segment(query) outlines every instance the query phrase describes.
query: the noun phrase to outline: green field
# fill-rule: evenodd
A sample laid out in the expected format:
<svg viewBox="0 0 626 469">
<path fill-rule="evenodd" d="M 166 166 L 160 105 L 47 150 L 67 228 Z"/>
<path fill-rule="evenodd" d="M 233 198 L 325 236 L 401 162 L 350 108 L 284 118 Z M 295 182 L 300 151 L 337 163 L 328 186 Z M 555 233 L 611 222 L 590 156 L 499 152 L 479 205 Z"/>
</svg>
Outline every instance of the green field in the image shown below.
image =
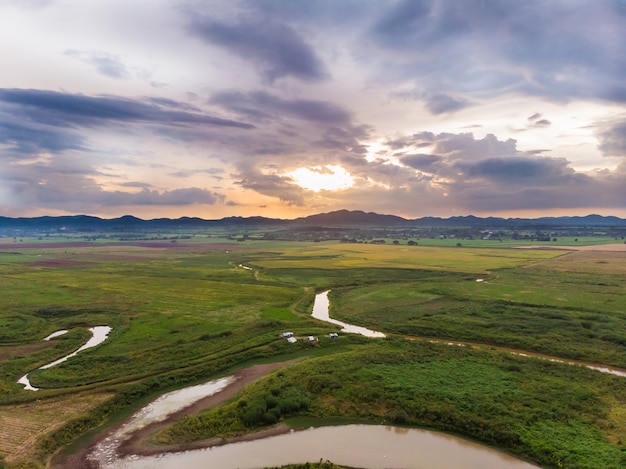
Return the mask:
<svg viewBox="0 0 626 469">
<path fill-rule="evenodd" d="M 459 434 L 519 455 L 547 467 L 622 467 L 626 450 L 626 400 L 624 379 L 579 367 L 512 355 L 500 347 L 626 368 L 626 252 L 513 249 L 482 240 L 480 245 L 419 246 L 261 241 L 227 243 L 223 236 L 198 236 L 186 241 L 137 245 L 98 241 L 79 247 L 59 238 L 56 245 L 15 246 L 0 253 L 0 429 L 0 467 L 43 467 L 51 454 L 128 414 L 152 396 L 258 362 L 300 357 L 306 359 L 254 384 L 232 403 L 172 426 L 159 436 L 160 441 L 186 442 L 201 438 L 238 434 L 283 420 L 311 419 L 321 425 L 344 418 L 434 428 Z M 331 316 L 388 333 L 389 339 L 373 341 L 357 336 L 344 336 L 335 341 L 324 337 L 333 327 L 310 318 L 314 293 L 331 288 Z M 14 435 L 28 435 L 33 419 L 23 419 L 25 428 L 19 428 L 19 414 L 37 403 L 67 405 L 67 413 L 45 412 L 45 431 L 29 441 L 31 452 L 17 451 L 24 444 Z M 78 348 L 90 336 L 86 328 L 107 324 L 114 329 L 105 343 L 53 368 L 32 371 Z M 289 344 L 278 335 L 285 330 L 321 337 L 319 344 Z M 416 339 L 433 338 L 484 344 L 476 347 L 452 347 Z M 15 381 L 29 371 L 31 383 L 42 390 L 27 392 Z M 40 339 L 60 328 L 70 332 L 46 343 Z M 94 395 L 94 406 L 84 405 Z"/>
</svg>

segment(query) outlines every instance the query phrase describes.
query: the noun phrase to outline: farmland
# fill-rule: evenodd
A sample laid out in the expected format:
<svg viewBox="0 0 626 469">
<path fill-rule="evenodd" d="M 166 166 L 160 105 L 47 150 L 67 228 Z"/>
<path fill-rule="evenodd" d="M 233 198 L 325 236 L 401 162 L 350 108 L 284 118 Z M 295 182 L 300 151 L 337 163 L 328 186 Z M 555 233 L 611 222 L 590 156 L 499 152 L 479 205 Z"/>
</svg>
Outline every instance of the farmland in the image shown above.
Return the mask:
<svg viewBox="0 0 626 469">
<path fill-rule="evenodd" d="M 85 242 L 25 240 L 0 248 L 0 287 L 3 296 L 0 321 L 0 422 L 11 422 L 0 430 L 0 459 L 7 467 L 43 467 L 51 456 L 68 445 L 72 452 L 100 429 L 121 419 L 150 398 L 168 390 L 210 379 L 253 363 L 299 358 L 303 360 L 280 371 L 281 387 L 275 373 L 244 390 L 240 400 L 169 427 L 157 438 L 170 443 L 237 434 L 277 422 L 311 418 L 318 426 L 344 418 L 435 428 L 457 433 L 509 451 L 551 468 L 563 462 L 581 467 L 619 467 L 626 443 L 624 379 L 577 367 L 512 355 L 490 345 L 626 368 L 626 252 L 579 251 L 511 248 L 477 240 L 474 246 L 424 246 L 262 241 L 233 242 L 216 235 L 172 242 Z M 389 333 L 389 339 L 374 341 L 355 336 L 327 339 L 328 326 L 309 317 L 314 293 L 331 288 L 331 316 Z M 46 371 L 36 369 L 78 348 L 89 336 L 86 328 L 104 324 L 114 328 L 106 342 Z M 300 404 L 263 421 L 245 418 L 240 401 L 266 407 L 274 400 Z M 285 330 L 321 337 L 317 344 L 289 344 L 278 335 Z M 484 344 L 476 347 L 451 347 L 422 340 L 431 338 Z M 36 392 L 25 391 L 15 380 L 28 372 Z M 70 332 L 44 343 L 40 339 L 62 328 Z M 550 445 L 541 439 L 544 434 L 553 434 Z M 589 444 L 596 450 L 582 455 Z M 17 450 L 27 444 L 32 451 Z M 40 430 L 33 438 L 33 425 Z"/>
</svg>

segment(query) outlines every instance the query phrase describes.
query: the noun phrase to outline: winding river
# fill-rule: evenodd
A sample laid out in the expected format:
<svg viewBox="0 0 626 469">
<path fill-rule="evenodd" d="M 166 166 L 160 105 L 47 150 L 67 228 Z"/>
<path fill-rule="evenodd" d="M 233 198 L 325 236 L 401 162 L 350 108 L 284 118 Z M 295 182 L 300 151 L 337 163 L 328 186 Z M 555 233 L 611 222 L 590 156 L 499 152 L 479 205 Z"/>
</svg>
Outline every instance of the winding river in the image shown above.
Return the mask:
<svg viewBox="0 0 626 469">
<path fill-rule="evenodd" d="M 106 340 L 112 328 L 108 326 L 97 326 L 89 329 L 92 334 L 92 336 L 85 344 L 75 351 L 57 360 L 37 368 L 40 369 L 47 369 L 57 365 L 75 356 L 80 352 L 86 349 L 94 347 L 98 345 Z M 40 389 L 31 385 L 27 374 L 20 378 L 17 382 L 25 386 L 24 390 L 36 391 Z M 52 333 L 43 340 L 50 340 L 50 339 L 67 333 L 67 330 L 63 330 Z"/>
<path fill-rule="evenodd" d="M 357 333 L 369 337 L 385 337 L 384 333 L 371 330 L 364 327 L 352 325 L 330 318 L 329 313 L 329 303 L 328 294 L 330 290 L 316 294 L 313 308 L 312 317 L 333 324 L 341 326 L 343 332 Z M 603 365 L 567 360 L 534 352 L 528 352 L 511 349 L 504 347 L 490 345 L 487 347 L 496 349 L 520 356 L 536 358 L 570 365 L 583 366 L 590 369 L 622 377 L 626 377 L 626 370 L 614 367 Z M 451 346 L 460 346 L 485 347 L 485 345 L 470 343 L 458 342 L 443 340 L 437 340 L 424 337 L 410 337 L 411 340 L 427 340 L 433 343 L 444 343 Z"/>
<path fill-rule="evenodd" d="M 342 327 L 341 331 L 343 332 L 360 334 L 372 338 L 383 338 L 387 336 L 384 333 L 371 330 L 367 328 L 349 324 L 329 317 L 329 302 L 328 295 L 330 291 L 325 291 L 316 295 L 313 308 L 312 317 Z"/>
<path fill-rule="evenodd" d="M 378 425 L 350 425 L 315 428 L 249 441 L 228 444 L 210 448 L 148 456 L 133 455 L 123 459 L 118 457 L 117 448 L 133 432 L 155 421 L 162 420 L 172 413 L 202 398 L 220 392 L 234 377 L 226 377 L 201 385 L 166 394 L 136 413 L 128 422 L 109 438 L 99 443 L 88 458 L 104 469 L 176 469 L 182 467 L 213 467 L 223 469 L 253 469 L 265 467 L 324 460 L 330 460 L 337 464 L 368 469 L 387 468 L 420 469 L 447 469 L 451 467 L 469 469 L 500 468 L 505 469 L 538 469 L 538 467 L 492 448 L 454 436 L 434 431 Z M 316 295 L 312 317 L 343 327 L 341 331 L 362 334 L 369 337 L 386 337 L 383 333 L 335 320 L 329 317 L 328 291 Z M 624 376 L 623 371 L 586 364 L 589 368 Z M 455 342 L 445 342 L 450 345 L 471 345 Z M 534 358 L 553 359 L 550 357 L 533 355 Z M 523 354 L 517 351 L 508 352 Z"/>
</svg>

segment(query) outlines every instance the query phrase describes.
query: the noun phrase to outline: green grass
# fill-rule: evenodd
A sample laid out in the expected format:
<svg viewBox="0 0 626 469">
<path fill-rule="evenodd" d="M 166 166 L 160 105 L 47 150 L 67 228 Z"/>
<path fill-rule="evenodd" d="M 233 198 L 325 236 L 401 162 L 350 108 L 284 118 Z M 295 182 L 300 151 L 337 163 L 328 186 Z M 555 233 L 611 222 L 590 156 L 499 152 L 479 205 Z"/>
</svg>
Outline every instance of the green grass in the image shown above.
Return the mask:
<svg viewBox="0 0 626 469">
<path fill-rule="evenodd" d="M 392 339 L 373 342 L 361 337 L 325 338 L 330 327 L 309 317 L 315 292 L 331 288 L 331 316 L 387 332 L 481 342 L 626 367 L 626 271 L 624 253 L 604 253 L 509 249 L 482 241 L 481 247 L 410 246 L 357 245 L 248 241 L 223 248 L 224 238 L 195 236 L 186 248 L 150 248 L 98 242 L 84 248 L 16 248 L 0 254 L 0 403 L 8 406 L 82 392 L 112 392 L 116 398 L 44 439 L 32 459 L 35 468 L 52 452 L 115 415 L 122 415 L 151 395 L 208 378 L 254 361 L 307 357 L 311 359 L 247 389 L 241 396 L 265 411 L 247 416 L 270 420 L 310 418 L 329 423 L 362 420 L 431 427 L 462 434 L 546 464 L 547 468 L 569 463 L 567 448 L 588 467 L 598 461 L 611 468 L 626 438 L 624 380 L 591 371 L 503 354 Z M 58 366 L 30 374 L 33 384 L 43 389 L 37 393 L 26 392 L 15 382 L 19 377 L 78 348 L 89 335 L 85 328 L 109 324 L 113 329 L 108 341 Z M 217 409 L 226 432 L 248 431 L 239 407 Z M 289 344 L 277 335 L 284 330 L 321 337 L 319 344 Z M 43 345 L 40 339 L 59 328 L 71 332 Z M 299 395 L 310 398 L 305 409 L 291 410 Z M 586 457 L 580 452 L 587 444 L 594 448 Z M 195 432 L 179 429 L 184 440 Z M 550 435 L 550 442 L 539 442 L 541 434 Z M 239 263 L 252 267 L 254 271 L 238 268 Z M 51 266 L 31 263 L 55 261 Z"/>
<path fill-rule="evenodd" d="M 338 424 L 354 421 L 423 426 L 464 435 L 533 460 L 548 467 L 617 468 L 625 461 L 619 447 L 623 444 L 621 428 L 607 425 L 611 414 L 624 407 L 625 392 L 620 379 L 581 368 L 514 356 L 498 352 L 424 343 L 412 343 L 402 340 L 387 340 L 376 344 L 366 345 L 355 351 L 301 362 L 248 387 L 236 400 L 222 407 L 180 421 L 159 434 L 159 441 L 185 443 L 214 436 L 223 437 L 239 434 L 247 429 L 272 424 L 283 418 L 298 425 L 307 417 Z M 549 430 L 550 440 L 546 441 L 541 429 Z"/>
</svg>

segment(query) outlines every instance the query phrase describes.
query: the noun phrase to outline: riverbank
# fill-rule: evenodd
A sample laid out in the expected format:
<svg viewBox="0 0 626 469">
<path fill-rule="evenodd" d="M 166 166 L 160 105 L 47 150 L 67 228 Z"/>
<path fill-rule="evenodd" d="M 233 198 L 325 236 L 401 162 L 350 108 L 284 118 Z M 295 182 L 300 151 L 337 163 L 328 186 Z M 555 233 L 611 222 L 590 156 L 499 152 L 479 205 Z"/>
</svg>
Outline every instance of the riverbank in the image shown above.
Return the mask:
<svg viewBox="0 0 626 469">
<path fill-rule="evenodd" d="M 254 433 L 239 436 L 227 439 L 215 438 L 184 445 L 156 445 L 153 437 L 162 429 L 168 425 L 186 416 L 196 414 L 202 411 L 221 405 L 234 397 L 246 386 L 276 370 L 294 363 L 300 359 L 286 361 L 255 365 L 241 370 L 233 375 L 234 380 L 219 392 L 201 399 L 170 415 L 162 421 L 152 423 L 132 432 L 128 438 L 123 441 L 117 449 L 117 455 L 122 458 L 132 455 L 140 455 L 145 456 L 183 451 L 192 449 L 207 448 L 227 443 L 253 440 L 286 433 L 291 430 L 289 426 L 283 424 Z M 100 469 L 100 464 L 89 457 L 98 446 L 113 435 L 129 422 L 132 416 L 100 433 L 92 442 L 77 453 L 66 458 L 62 461 L 51 464 L 51 469 L 77 468 L 92 469 Z"/>
</svg>

